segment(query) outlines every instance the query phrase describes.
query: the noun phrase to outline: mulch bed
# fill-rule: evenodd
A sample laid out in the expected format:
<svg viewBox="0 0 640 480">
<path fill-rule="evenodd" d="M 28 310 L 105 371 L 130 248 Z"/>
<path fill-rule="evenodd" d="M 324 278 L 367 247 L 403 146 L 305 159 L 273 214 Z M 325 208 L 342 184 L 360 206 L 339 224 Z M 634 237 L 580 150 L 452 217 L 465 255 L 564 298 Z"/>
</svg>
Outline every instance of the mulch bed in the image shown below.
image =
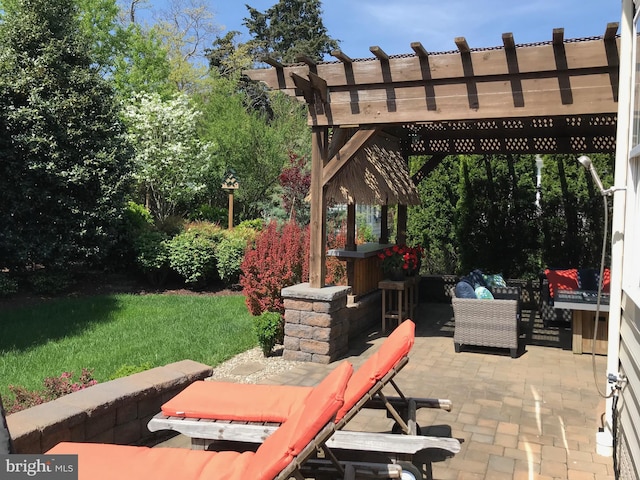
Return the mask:
<svg viewBox="0 0 640 480">
<path fill-rule="evenodd" d="M 75 284 L 66 291 L 55 295 L 44 295 L 26 291 L 22 291 L 7 298 L 0 298 L 0 312 L 16 308 L 34 305 L 54 298 L 75 297 L 127 293 L 144 295 L 149 294 L 188 295 L 211 296 L 236 295 L 243 293 L 240 288 L 229 288 L 221 283 L 215 283 L 201 290 L 194 290 L 185 288 L 183 283 L 176 279 L 169 279 L 162 288 L 153 288 L 141 278 L 128 276 L 124 274 L 115 274 L 100 272 L 92 272 L 83 274 L 77 278 Z"/>
</svg>

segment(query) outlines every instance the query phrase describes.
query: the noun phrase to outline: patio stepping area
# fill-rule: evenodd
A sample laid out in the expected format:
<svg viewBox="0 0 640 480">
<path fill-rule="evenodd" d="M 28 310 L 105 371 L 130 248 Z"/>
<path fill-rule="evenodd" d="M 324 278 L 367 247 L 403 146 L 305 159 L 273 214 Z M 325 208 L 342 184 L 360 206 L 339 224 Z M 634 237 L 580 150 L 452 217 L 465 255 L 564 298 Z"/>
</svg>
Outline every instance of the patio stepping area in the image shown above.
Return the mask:
<svg viewBox="0 0 640 480">
<path fill-rule="evenodd" d="M 488 349 L 469 349 L 455 354 L 453 342 L 453 313 L 450 304 L 422 303 L 415 312 L 416 340 L 408 363 L 395 379 L 407 396 L 447 398 L 453 402 L 452 412 L 422 409 L 418 413 L 418 422 L 425 435 L 450 435 L 463 441 L 461 452 L 450 458 L 424 457 L 425 478 L 436 480 L 507 480 L 614 480 L 612 458 L 596 454 L 596 435 L 605 411 L 605 400 L 601 398 L 595 386 L 591 354 L 576 355 L 571 352 L 571 333 L 569 325 L 553 325 L 545 330 L 534 312 L 523 311 L 521 342 L 523 347 L 518 358 L 512 359 L 508 350 Z M 314 385 L 334 367 L 335 363 L 328 365 L 305 363 L 268 378 L 265 383 L 299 385 Z M 389 432 L 393 425 L 382 410 L 362 410 L 347 426 L 353 430 Z M 356 368 L 374 351 L 384 338 L 376 329 L 353 341 L 347 357 Z M 606 356 L 596 356 L 596 375 L 604 384 Z M 162 445 L 188 447 L 188 439 L 178 436 Z"/>
</svg>

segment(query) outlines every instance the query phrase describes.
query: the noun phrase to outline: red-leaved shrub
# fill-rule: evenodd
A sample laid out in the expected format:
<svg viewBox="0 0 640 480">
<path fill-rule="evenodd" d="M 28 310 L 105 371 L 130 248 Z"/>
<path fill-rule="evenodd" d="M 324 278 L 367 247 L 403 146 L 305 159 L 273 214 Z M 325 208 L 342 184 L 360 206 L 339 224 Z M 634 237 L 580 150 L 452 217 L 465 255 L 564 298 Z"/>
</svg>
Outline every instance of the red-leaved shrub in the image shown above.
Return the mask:
<svg viewBox="0 0 640 480">
<path fill-rule="evenodd" d="M 98 383 L 93 378 L 93 370 L 83 368 L 80 376 L 77 381 L 72 380 L 74 376 L 73 372 L 64 372 L 58 377 L 48 377 L 43 380 L 44 390 L 29 390 L 20 386 L 9 385 L 9 389 L 15 397 L 13 401 L 10 401 L 7 410 L 8 414 L 14 413 L 36 405 L 42 404 L 60 397 L 83 389 Z"/>
<path fill-rule="evenodd" d="M 309 249 L 309 229 L 301 227 L 296 222 L 289 222 L 278 228 L 277 222 L 272 222 L 256 238 L 255 247 L 248 249 L 241 267 L 242 273 L 240 279 L 247 306 L 252 315 L 259 315 L 264 312 L 268 311 L 284 313 L 283 301 L 281 297 L 281 289 L 301 282 L 308 281 Z"/>
</svg>

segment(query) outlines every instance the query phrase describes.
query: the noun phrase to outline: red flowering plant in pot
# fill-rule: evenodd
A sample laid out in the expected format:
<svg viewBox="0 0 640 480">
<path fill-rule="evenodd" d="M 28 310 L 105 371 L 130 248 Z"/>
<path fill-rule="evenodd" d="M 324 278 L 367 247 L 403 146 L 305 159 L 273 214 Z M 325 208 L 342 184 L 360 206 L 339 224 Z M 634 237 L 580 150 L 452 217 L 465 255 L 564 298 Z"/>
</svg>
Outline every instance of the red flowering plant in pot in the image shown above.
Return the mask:
<svg viewBox="0 0 640 480">
<path fill-rule="evenodd" d="M 419 272 L 423 250 L 421 246 L 410 247 L 406 245 L 394 245 L 386 248 L 378 254 L 378 258 L 381 260 L 380 265 L 384 273 L 392 280 L 401 280 L 405 277 L 415 275 Z"/>
</svg>

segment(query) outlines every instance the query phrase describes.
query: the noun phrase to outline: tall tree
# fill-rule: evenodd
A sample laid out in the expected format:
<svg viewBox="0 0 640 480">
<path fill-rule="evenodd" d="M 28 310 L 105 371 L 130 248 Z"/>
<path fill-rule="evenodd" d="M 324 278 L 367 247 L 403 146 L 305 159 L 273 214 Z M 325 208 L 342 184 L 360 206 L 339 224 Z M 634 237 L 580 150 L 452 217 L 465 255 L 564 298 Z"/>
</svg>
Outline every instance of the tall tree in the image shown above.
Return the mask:
<svg viewBox="0 0 640 480">
<path fill-rule="evenodd" d="M 296 55 L 303 54 L 317 60 L 322 60 L 323 56 L 338 48 L 338 41 L 330 38 L 322 20 L 321 0 L 280 0 L 275 5 L 263 13 L 247 5 L 249 17 L 244 19 L 244 24 L 254 38 L 249 42 L 255 59 L 259 61 L 268 56 L 283 62 L 296 62 Z"/>
<path fill-rule="evenodd" d="M 133 104 L 125 108 L 125 117 L 129 126 L 129 137 L 136 150 L 134 176 L 144 196 L 148 208 L 156 220 L 163 221 L 170 215 L 179 214 L 178 207 L 188 205 L 206 186 L 207 171 L 211 166 L 213 153 L 211 144 L 203 143 L 198 139 L 196 127 L 200 112 L 190 106 L 188 98 L 184 94 L 180 94 L 164 102 L 158 93 L 137 95 Z"/>
<path fill-rule="evenodd" d="M 80 29 L 74 0 L 15 0 L 5 12 L 0 28 L 0 213 L 0 267 L 23 268 L 28 265 L 61 266 L 103 257 L 117 236 L 114 232 L 122 209 L 129 176 L 129 152 L 113 91 L 110 86 L 100 75 L 89 53 L 91 49 Z"/>
<path fill-rule="evenodd" d="M 212 43 L 219 29 L 213 21 L 214 16 L 204 0 L 170 0 L 168 9 L 157 16 L 155 28 L 167 50 L 171 68 L 170 79 L 180 92 L 193 92 L 198 90 L 207 74 L 208 68 L 205 52 L 206 46 Z"/>
</svg>

